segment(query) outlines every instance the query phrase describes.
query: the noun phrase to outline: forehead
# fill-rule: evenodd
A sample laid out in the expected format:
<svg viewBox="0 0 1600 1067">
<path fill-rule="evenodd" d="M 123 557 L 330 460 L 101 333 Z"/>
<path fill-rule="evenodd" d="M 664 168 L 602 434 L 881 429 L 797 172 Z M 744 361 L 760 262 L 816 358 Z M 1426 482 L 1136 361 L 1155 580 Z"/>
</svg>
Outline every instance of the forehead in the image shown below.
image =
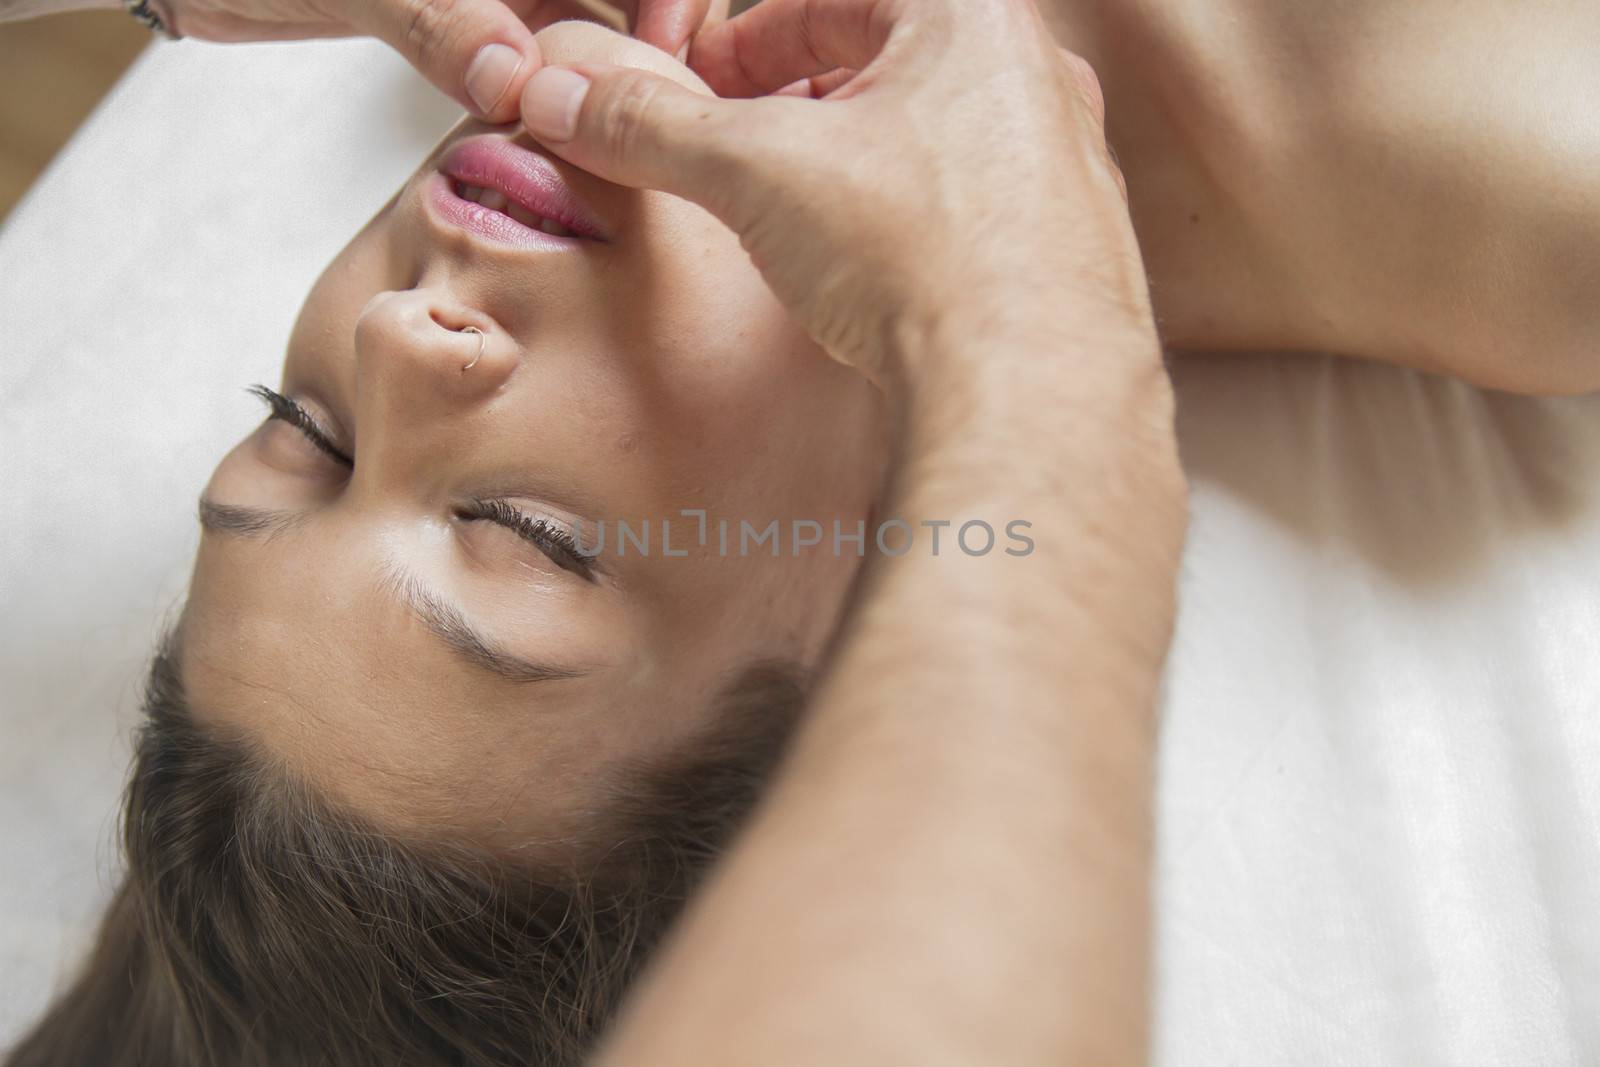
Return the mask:
<svg viewBox="0 0 1600 1067">
<path fill-rule="evenodd" d="M 459 664 L 377 582 L 365 582 L 307 544 L 230 544 L 208 534 L 197 557 L 191 591 L 180 625 L 181 675 L 196 723 L 242 734 L 292 774 L 379 824 L 408 830 L 461 832 L 478 836 L 509 823 L 532 820 L 524 830 L 554 826 L 573 809 L 605 762 L 594 757 L 612 743 L 592 725 L 612 721 L 603 711 L 616 698 L 616 679 L 601 676 L 505 688 L 485 683 Z"/>
</svg>

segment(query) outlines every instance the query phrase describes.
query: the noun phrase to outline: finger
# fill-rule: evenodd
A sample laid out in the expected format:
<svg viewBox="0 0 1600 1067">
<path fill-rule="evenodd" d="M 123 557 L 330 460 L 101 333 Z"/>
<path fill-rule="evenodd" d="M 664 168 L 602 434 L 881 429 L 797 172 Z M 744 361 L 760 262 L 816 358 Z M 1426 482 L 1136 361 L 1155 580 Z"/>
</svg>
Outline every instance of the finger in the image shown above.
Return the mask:
<svg viewBox="0 0 1600 1067">
<path fill-rule="evenodd" d="M 634 27 L 634 36 L 682 59 L 686 57 L 686 50 L 691 38 L 706 22 L 712 6 L 712 0 L 639 0 L 637 17 Z"/>
<path fill-rule="evenodd" d="M 368 13 L 361 28 L 385 41 L 402 53 L 430 82 L 477 115 L 497 123 L 515 119 L 521 86 L 542 61 L 531 29 L 500 0 L 383 0 L 363 7 Z"/>
<path fill-rule="evenodd" d="M 859 71 L 848 68 L 841 68 L 818 76 L 801 79 L 776 91 L 771 95 L 781 95 L 820 100 L 842 88 L 858 75 Z"/>
<path fill-rule="evenodd" d="M 543 68 L 527 81 L 521 100 L 522 119 L 529 132 L 545 146 L 576 165 L 607 180 L 632 187 L 664 190 L 701 204 L 738 232 L 745 221 L 739 197 L 750 190 L 749 177 L 779 142 L 803 141 L 779 113 L 804 104 L 785 100 L 728 101 L 696 92 L 664 77 L 631 67 L 584 64 Z M 765 136 L 775 126 L 786 131 L 784 139 Z"/>
<path fill-rule="evenodd" d="M 902 5 L 888 0 L 765 0 L 736 18 L 705 30 L 695 41 L 689 64 L 722 97 L 748 97 L 765 95 L 802 79 L 824 74 L 840 67 L 862 69 L 880 52 L 895 25 Z"/>
</svg>

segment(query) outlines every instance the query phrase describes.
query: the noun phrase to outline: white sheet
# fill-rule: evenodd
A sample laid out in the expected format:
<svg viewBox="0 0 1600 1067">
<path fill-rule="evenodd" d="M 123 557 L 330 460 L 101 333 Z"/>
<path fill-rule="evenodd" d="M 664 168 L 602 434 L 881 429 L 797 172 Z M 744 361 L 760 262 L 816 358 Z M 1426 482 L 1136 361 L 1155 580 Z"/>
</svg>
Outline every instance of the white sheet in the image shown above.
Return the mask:
<svg viewBox="0 0 1600 1067">
<path fill-rule="evenodd" d="M 1183 446 L 1194 487 L 1194 521 L 1161 752 L 1159 1063 L 1176 1067 L 1224 1064 L 1600 1064 L 1600 397 L 1542 402 L 1485 394 L 1439 379 L 1325 358 L 1213 357 L 1178 366 Z M 0 233 L 0 961 L 0 1046 L 37 1012 L 83 946 L 114 871 L 113 815 L 144 655 L 181 592 L 194 542 L 193 500 L 215 459 L 259 417 L 242 384 L 273 379 L 291 319 L 318 269 L 389 194 L 452 119 L 454 110 L 378 46 L 360 43 L 235 47 L 158 45 L 141 60 Z"/>
</svg>

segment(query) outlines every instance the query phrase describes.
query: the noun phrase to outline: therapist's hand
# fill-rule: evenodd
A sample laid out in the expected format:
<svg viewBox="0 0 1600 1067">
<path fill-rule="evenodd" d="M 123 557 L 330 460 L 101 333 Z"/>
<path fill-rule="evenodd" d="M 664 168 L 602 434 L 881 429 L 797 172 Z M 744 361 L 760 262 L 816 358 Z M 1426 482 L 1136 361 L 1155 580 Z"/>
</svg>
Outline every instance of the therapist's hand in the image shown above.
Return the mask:
<svg viewBox="0 0 1600 1067">
<path fill-rule="evenodd" d="M 1029 0 L 765 0 L 748 15 L 696 37 L 689 62 L 719 92 L 754 95 L 821 75 L 825 98 L 715 99 L 635 70 L 544 68 L 523 93 L 523 118 L 544 146 L 605 177 L 699 201 L 738 233 L 777 294 L 830 353 L 882 384 L 892 414 L 890 470 L 873 510 L 878 532 L 780 769 L 750 823 L 689 908 L 594 1061 L 601 1067 L 726 1064 L 796 1067 L 816 1063 L 1143 1064 L 1146 1059 L 1155 700 L 1172 623 L 1187 496 L 1177 454 L 1172 404 L 1126 205 L 1105 146 L 1098 94 L 1088 68 L 1055 49 Z M 981 518 L 1020 519 L 1033 537 L 1024 558 L 924 539 L 922 529 L 983 527 Z"/>
<path fill-rule="evenodd" d="M 155 6 L 172 28 L 184 36 L 217 41 L 251 41 L 365 35 L 379 37 L 400 51 L 429 81 L 477 115 L 500 123 L 516 118 L 518 93 L 541 62 L 533 31 L 563 19 L 595 17 L 580 0 L 155 0 Z M 677 55 L 708 19 L 725 17 L 729 0 L 620 0 L 608 6 L 621 9 L 639 38 Z"/>
<path fill-rule="evenodd" d="M 1101 93 L 1087 64 L 1055 46 L 1031 3 L 960 0 L 767 0 L 736 19 L 707 29 L 694 40 L 689 63 L 723 98 L 711 98 L 644 71 L 589 64 L 545 67 L 528 82 L 522 97 L 523 122 L 544 145 L 579 166 L 621 184 L 660 189 L 698 202 L 738 233 L 775 293 L 830 354 L 884 385 L 905 376 L 907 352 L 997 347 L 992 341 L 1071 329 L 1078 336 L 1150 339 L 1140 350 L 1156 353 L 1146 281 L 1117 170 L 1106 149 Z M 949 344 L 951 323 L 960 323 L 961 344 Z"/>
</svg>

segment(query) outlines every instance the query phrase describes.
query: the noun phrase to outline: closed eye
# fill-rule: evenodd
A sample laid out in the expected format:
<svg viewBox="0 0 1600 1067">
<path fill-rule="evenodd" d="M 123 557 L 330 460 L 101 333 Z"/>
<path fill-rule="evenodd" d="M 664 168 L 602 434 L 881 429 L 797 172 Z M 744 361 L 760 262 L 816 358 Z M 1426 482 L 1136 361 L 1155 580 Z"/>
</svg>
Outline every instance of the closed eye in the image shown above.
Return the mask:
<svg viewBox="0 0 1600 1067">
<path fill-rule="evenodd" d="M 592 555 L 584 553 L 571 533 L 547 520 L 531 517 L 504 500 L 473 500 L 456 510 L 461 519 L 487 521 L 504 527 L 535 546 L 555 564 L 591 583 L 596 582 L 598 567 Z"/>
<path fill-rule="evenodd" d="M 285 422 L 299 430 L 314 446 L 345 467 L 353 469 L 354 459 L 335 445 L 330 434 L 324 429 L 313 414 L 297 401 L 260 384 L 249 386 L 248 392 L 268 405 L 270 412 L 269 418 Z"/>
</svg>

